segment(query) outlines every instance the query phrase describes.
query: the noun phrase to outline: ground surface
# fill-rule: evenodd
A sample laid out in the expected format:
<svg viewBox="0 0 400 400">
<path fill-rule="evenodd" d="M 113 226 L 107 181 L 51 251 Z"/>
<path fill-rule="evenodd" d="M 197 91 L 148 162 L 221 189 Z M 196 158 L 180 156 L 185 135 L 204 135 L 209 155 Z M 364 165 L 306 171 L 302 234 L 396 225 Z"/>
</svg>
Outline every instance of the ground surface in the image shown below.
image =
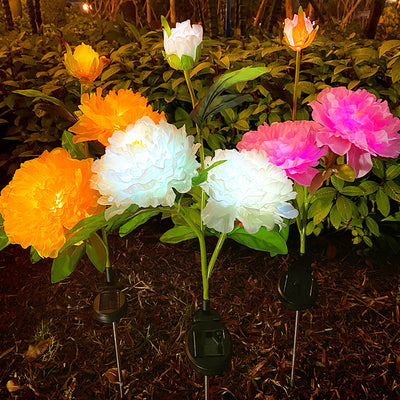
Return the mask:
<svg viewBox="0 0 400 400">
<path fill-rule="evenodd" d="M 359 257 L 344 234 L 308 240 L 308 251 L 313 257 L 314 274 L 319 284 L 319 296 L 315 307 L 300 313 L 295 380 L 295 388 L 289 386 L 295 314 L 280 303 L 277 293 L 277 282 L 290 263 L 292 256 L 279 256 L 272 258 L 267 254 L 250 250 L 231 242 L 225 244 L 212 278 L 211 289 L 212 305 L 221 315 L 233 338 L 233 355 L 231 369 L 220 376 L 210 378 L 209 399 L 400 399 L 400 319 L 398 302 L 399 269 L 397 259 L 389 256 Z M 83 261 L 69 278 L 58 284 L 50 284 L 50 260 L 45 260 L 31 266 L 28 251 L 10 245 L 0 253 L 1 292 L 0 325 L 0 399 L 12 398 L 5 386 L 13 384 L 21 388 L 12 393 L 19 399 L 119 399 L 119 388 L 110 374 L 116 366 L 111 325 L 98 322 L 93 317 L 93 302 L 103 278 L 87 261 Z M 154 219 L 125 238 L 110 237 L 113 264 L 120 274 L 120 281 L 129 304 L 127 315 L 117 323 L 122 366 L 125 371 L 124 392 L 126 399 L 204 399 L 203 377 L 190 368 L 185 351 L 185 333 L 191 325 L 192 315 L 201 300 L 199 260 L 196 240 L 177 245 L 161 244 L 158 239 L 166 227 L 158 219 Z M 44 344 L 44 353 L 38 348 L 37 343 Z"/>
</svg>

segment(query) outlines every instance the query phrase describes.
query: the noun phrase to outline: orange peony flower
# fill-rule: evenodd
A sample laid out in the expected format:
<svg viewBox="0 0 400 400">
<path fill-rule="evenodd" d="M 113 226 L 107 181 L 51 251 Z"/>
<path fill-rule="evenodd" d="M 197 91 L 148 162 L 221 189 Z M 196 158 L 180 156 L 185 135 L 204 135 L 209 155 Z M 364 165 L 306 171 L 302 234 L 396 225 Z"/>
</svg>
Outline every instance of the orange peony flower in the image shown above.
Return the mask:
<svg viewBox="0 0 400 400">
<path fill-rule="evenodd" d="M 64 63 L 68 73 L 77 78 L 78 78 L 81 84 L 90 84 L 101 74 L 104 67 L 110 60 L 103 56 L 100 57 L 98 53 L 94 51 L 92 47 L 83 43 L 75 48 L 74 53 L 72 51 L 69 45 L 64 41 L 67 51 L 67 52 L 64 56 Z"/>
<path fill-rule="evenodd" d="M 299 51 L 309 46 L 313 41 L 318 30 L 318 26 L 314 29 L 313 24 L 300 7 L 298 16 L 295 14 L 293 19 L 286 18 L 284 24 L 284 37 L 286 44 L 294 50 Z"/>
<path fill-rule="evenodd" d="M 121 89 L 116 92 L 111 90 L 103 99 L 102 94 L 102 89 L 98 88 L 95 94 L 83 94 L 81 98 L 81 104 L 79 107 L 83 114 L 79 119 L 69 130 L 76 134 L 73 139 L 75 143 L 93 140 L 97 140 L 105 146 L 109 145 L 108 140 L 116 130 L 125 130 L 128 125 L 135 124 L 137 120 L 145 116 L 149 117 L 157 124 L 165 117 L 163 112 L 159 113 L 153 110 L 151 106 L 147 104 L 147 99 L 138 93 L 134 93 L 131 89 Z"/>
<path fill-rule="evenodd" d="M 55 258 L 66 240 L 66 232 L 82 219 L 100 212 L 105 208 L 96 202 L 100 196 L 98 192 L 90 187 L 92 159 L 77 160 L 72 158 L 64 148 L 56 148 L 50 152 L 44 151 L 38 158 L 24 162 L 15 173 L 11 182 L 1 191 L 0 200 L 0 212 L 3 218 L 4 228 L 11 244 L 20 244 L 24 249 L 32 245 L 41 256 Z"/>
</svg>

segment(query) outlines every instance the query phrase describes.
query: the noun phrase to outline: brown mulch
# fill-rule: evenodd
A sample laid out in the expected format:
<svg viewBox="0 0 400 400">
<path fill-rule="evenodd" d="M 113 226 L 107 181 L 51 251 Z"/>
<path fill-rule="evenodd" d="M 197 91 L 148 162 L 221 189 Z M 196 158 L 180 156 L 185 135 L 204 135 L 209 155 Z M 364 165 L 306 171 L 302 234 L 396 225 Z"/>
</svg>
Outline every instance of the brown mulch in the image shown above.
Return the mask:
<svg viewBox="0 0 400 400">
<path fill-rule="evenodd" d="M 319 295 L 316 306 L 300 313 L 294 388 L 289 386 L 293 340 L 295 313 L 285 308 L 278 299 L 277 286 L 280 277 L 292 260 L 292 255 L 271 258 L 267 253 L 250 250 L 231 241 L 225 244 L 212 277 L 210 291 L 213 306 L 220 313 L 233 338 L 233 355 L 231 369 L 220 376 L 210 377 L 209 399 L 400 399 L 400 325 L 399 304 L 395 301 L 399 291 L 399 264 L 395 256 L 381 255 L 367 257 L 358 255 L 349 238 L 342 233 L 308 240 L 308 253 L 312 255 L 314 274 L 319 284 Z M 70 277 L 58 284 L 50 284 L 51 260 L 44 260 L 34 265 L 29 264 L 29 251 L 11 245 L 0 253 L 1 292 L 0 325 L 0 399 L 119 399 L 119 386 L 109 377 L 116 365 L 111 324 L 102 324 L 93 318 L 93 300 L 104 279 L 85 258 Z M 204 399 L 204 379 L 190 368 L 185 351 L 185 333 L 191 325 L 192 315 L 201 301 L 201 283 L 198 248 L 195 240 L 175 245 L 162 244 L 158 239 L 167 228 L 166 223 L 155 218 L 126 237 L 110 236 L 111 257 L 129 304 L 128 313 L 117 325 L 122 366 L 125 371 L 124 394 L 125 399 Z M 28 358 L 27 351 L 47 339 L 43 351 Z M 297 247 L 289 242 L 289 249 Z"/>
</svg>

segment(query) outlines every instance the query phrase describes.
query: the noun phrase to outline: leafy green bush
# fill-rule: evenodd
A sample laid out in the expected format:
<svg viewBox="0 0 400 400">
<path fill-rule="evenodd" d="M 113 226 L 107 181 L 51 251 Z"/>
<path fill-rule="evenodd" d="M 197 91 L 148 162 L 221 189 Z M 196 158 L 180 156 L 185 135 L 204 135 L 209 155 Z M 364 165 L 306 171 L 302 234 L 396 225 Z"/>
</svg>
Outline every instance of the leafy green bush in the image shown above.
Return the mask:
<svg viewBox="0 0 400 400">
<path fill-rule="evenodd" d="M 70 14 L 68 23 L 60 29 L 46 25 L 44 36 L 30 36 L 23 32 L 9 35 L 10 40 L 2 40 L 0 50 L 0 94 L 3 99 L 0 103 L 0 122 L 5 129 L 2 138 L 16 143 L 13 157 L 24 157 L 38 153 L 41 148 L 59 145 L 62 132 L 70 123 L 57 114 L 52 106 L 37 98 L 27 98 L 15 93 L 16 89 L 36 89 L 62 100 L 70 111 L 77 111 L 80 94 L 76 80 L 67 75 L 63 62 L 65 49 L 61 42 L 61 36 L 72 46 L 85 42 L 92 45 L 99 54 L 109 56 L 110 62 L 96 83 L 106 91 L 129 87 L 147 97 L 153 108 L 165 112 L 168 120 L 179 127 L 185 124 L 189 134 L 195 134 L 195 127 L 190 114 L 192 110 L 191 101 L 182 74 L 169 68 L 162 55 L 163 44 L 161 32 L 139 29 L 131 23 L 123 21 L 99 23 L 86 15 Z M 267 66 L 270 72 L 253 81 L 239 83 L 227 89 L 227 94 L 242 96 L 242 102 L 206 119 L 203 129 L 205 141 L 210 152 L 218 148 L 233 148 L 247 131 L 256 129 L 260 124 L 290 120 L 293 91 L 294 55 L 276 39 L 261 34 L 244 39 L 230 38 L 208 39 L 204 41 L 201 60 L 190 73 L 197 99 L 202 98 L 214 81 L 224 73 L 248 66 Z M 326 32 L 321 32 L 311 47 L 304 52 L 300 76 L 297 118 L 309 121 L 311 110 L 308 105 L 322 89 L 332 86 L 343 86 L 354 90 L 363 88 L 388 102 L 394 115 L 400 116 L 400 40 L 376 41 L 358 39 L 354 33 L 341 41 L 329 38 Z M 400 217 L 400 168 L 397 160 L 388 161 L 375 159 L 373 171 L 364 178 L 351 183 L 332 177 L 327 185 L 319 189 L 312 197 L 308 216 L 307 234 L 318 234 L 324 229 L 351 229 L 354 244 L 363 243 L 369 246 L 392 224 L 398 224 Z M 391 241 L 393 250 L 397 249 L 392 237 Z"/>
</svg>

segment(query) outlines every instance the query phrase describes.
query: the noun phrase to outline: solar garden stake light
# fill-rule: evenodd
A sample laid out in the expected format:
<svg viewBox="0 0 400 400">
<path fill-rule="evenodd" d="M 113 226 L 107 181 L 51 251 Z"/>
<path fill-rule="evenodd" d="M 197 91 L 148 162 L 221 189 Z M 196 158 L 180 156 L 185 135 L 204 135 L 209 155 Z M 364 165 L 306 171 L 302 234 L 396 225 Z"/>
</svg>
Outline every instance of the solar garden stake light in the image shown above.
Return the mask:
<svg viewBox="0 0 400 400">
<path fill-rule="evenodd" d="M 204 375 L 205 395 L 205 400 L 208 400 L 208 377 L 220 374 L 225 370 L 229 368 L 232 355 L 232 340 L 228 330 L 221 321 L 221 317 L 216 311 L 211 309 L 209 300 L 203 300 L 203 306 L 194 315 L 192 328 L 188 331 L 186 339 L 186 351 L 190 364 L 194 370 Z"/>
<path fill-rule="evenodd" d="M 120 397 L 123 398 L 123 383 L 121 365 L 118 346 L 117 329 L 117 321 L 125 315 L 127 311 L 127 303 L 124 295 L 120 290 L 120 289 L 113 284 L 114 272 L 111 267 L 106 267 L 106 285 L 101 289 L 99 294 L 95 297 L 94 304 L 95 318 L 101 322 L 106 323 L 112 323 L 117 367 L 120 390 Z"/>
<path fill-rule="evenodd" d="M 312 276 L 311 260 L 303 254 L 301 257 L 291 265 L 287 272 L 283 274 L 278 284 L 278 296 L 283 305 L 284 305 L 291 310 L 296 311 L 292 360 L 290 384 L 293 388 L 294 385 L 294 375 L 296 348 L 298 327 L 299 311 L 307 309 L 314 305 L 318 294 L 318 287 L 316 279 Z"/>
</svg>

